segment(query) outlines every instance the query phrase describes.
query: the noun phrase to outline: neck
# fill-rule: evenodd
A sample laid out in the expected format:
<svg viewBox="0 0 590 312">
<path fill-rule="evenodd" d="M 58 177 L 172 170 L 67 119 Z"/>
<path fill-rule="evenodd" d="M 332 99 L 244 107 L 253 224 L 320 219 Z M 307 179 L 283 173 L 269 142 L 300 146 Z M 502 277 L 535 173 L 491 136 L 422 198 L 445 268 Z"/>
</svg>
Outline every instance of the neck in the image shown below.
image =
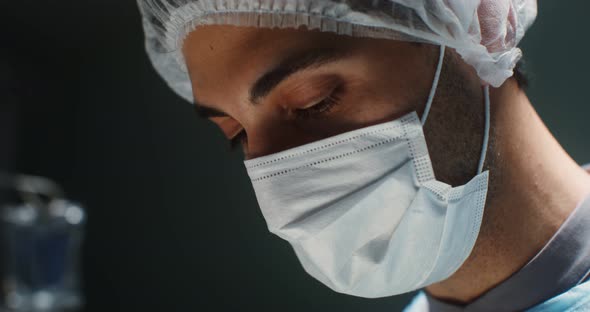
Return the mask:
<svg viewBox="0 0 590 312">
<path fill-rule="evenodd" d="M 492 129 L 491 137 L 494 143 L 487 156 L 490 173 L 490 186 L 480 233 L 472 253 L 459 270 L 446 280 L 427 287 L 427 291 L 433 296 L 443 300 L 461 303 L 468 303 L 508 278 L 522 267 L 543 248 L 582 199 L 590 193 L 590 176 L 573 161 L 550 133 L 533 108 L 524 92 L 511 79 L 498 89 L 491 89 Z"/>
</svg>

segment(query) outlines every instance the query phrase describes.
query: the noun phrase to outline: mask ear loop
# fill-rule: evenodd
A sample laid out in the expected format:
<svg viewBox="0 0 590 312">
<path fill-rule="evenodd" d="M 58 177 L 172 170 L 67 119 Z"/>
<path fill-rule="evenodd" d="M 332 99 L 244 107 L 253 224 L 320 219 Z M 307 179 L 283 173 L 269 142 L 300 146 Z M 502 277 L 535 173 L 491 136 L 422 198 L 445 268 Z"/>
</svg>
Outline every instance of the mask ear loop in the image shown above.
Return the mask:
<svg viewBox="0 0 590 312">
<path fill-rule="evenodd" d="M 478 165 L 478 169 L 477 174 L 483 173 L 483 167 L 485 162 L 488 146 L 489 141 L 490 123 L 490 105 L 489 86 L 487 85 L 483 87 L 484 99 L 485 122 L 484 129 L 484 134 L 480 158 Z M 439 83 L 442 66 L 444 62 L 444 58 L 446 47 L 447 46 L 441 45 L 440 48 L 438 64 L 436 69 L 434 79 L 427 102 L 421 120 L 423 126 L 427 120 L 437 89 Z"/>
<path fill-rule="evenodd" d="M 441 45 L 440 48 L 439 58 L 433 82 L 427 102 L 421 120 L 422 125 L 424 125 L 427 119 L 435 96 L 439 81 L 443 63 L 444 63 L 444 58 L 446 47 L 447 46 Z"/>
<path fill-rule="evenodd" d="M 478 174 L 482 173 L 484 164 L 486 157 L 488 147 L 490 127 L 490 105 L 489 86 L 487 85 L 483 87 L 484 95 L 485 124 L 484 134 L 480 159 L 478 166 Z"/>
</svg>

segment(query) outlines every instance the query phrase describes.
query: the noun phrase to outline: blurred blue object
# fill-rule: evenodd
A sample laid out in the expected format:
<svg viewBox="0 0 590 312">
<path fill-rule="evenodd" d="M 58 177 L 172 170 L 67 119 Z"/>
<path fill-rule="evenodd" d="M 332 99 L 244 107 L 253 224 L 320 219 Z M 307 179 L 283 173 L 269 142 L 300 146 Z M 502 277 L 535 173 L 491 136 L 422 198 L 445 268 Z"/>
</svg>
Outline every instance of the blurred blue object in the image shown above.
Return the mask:
<svg viewBox="0 0 590 312">
<path fill-rule="evenodd" d="M 79 262 L 85 216 L 83 208 L 79 205 L 64 199 L 62 190 L 53 182 L 44 178 L 28 176 L 18 176 L 13 178 L 4 178 L 4 185 L 13 187 L 22 199 L 22 203 L 2 205 L 0 213 L 3 243 L 1 252 L 4 271 L 2 278 L 2 301 L 4 310 L 18 312 L 57 311 L 75 311 L 83 305 L 80 289 Z"/>
</svg>

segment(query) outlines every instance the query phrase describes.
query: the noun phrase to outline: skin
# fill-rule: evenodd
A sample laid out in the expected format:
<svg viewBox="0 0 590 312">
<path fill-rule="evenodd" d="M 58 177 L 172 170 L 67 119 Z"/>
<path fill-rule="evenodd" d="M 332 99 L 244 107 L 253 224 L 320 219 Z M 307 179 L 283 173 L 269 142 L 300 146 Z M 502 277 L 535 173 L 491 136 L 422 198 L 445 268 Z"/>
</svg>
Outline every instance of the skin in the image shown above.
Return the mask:
<svg viewBox="0 0 590 312">
<path fill-rule="evenodd" d="M 224 112 L 227 116 L 210 117 L 230 139 L 245 130 L 246 135 L 242 143 L 246 159 L 266 155 L 356 129 L 398 118 L 412 111 L 422 114 L 435 71 L 439 48 L 431 45 L 364 38 L 356 38 L 300 29 L 283 30 L 225 26 L 202 26 L 191 33 L 185 42 L 183 49 L 196 100 L 202 106 Z M 581 200 L 590 193 L 590 176 L 575 163 L 552 136 L 534 110 L 526 95 L 511 77 L 499 88 L 491 88 L 491 134 L 485 169 L 490 171 L 490 183 L 481 231 L 471 254 L 459 270 L 447 279 L 425 288 L 433 297 L 456 303 L 468 303 L 503 281 L 521 268 L 543 247 Z M 437 179 L 452 185 L 462 185 L 475 176 L 480 155 L 484 125 L 482 82 L 474 71 L 452 49 L 448 48 L 438 90 L 424 132 Z M 255 81 L 290 56 L 318 49 L 338 50 L 340 58 L 290 75 L 267 94 L 253 101 L 249 90 Z M 327 99 L 338 98 L 329 109 L 316 109 Z"/>
</svg>

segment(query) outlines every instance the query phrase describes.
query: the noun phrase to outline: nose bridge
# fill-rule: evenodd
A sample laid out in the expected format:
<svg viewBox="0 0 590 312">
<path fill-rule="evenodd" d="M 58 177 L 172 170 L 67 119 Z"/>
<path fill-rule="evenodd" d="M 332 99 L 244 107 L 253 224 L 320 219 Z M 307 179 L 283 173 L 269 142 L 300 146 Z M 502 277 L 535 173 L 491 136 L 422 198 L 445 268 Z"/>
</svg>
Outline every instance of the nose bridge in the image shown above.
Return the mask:
<svg viewBox="0 0 590 312">
<path fill-rule="evenodd" d="M 242 111 L 243 120 L 242 124 L 247 135 L 246 152 L 246 157 L 250 159 L 275 153 L 312 142 L 322 138 L 315 127 L 301 120 L 293 118 L 288 110 L 282 107 L 268 103 L 259 103 L 248 108 Z"/>
<path fill-rule="evenodd" d="M 288 148 L 292 143 L 296 133 L 293 129 L 292 124 L 279 113 L 261 109 L 252 109 L 248 114 L 247 122 L 244 123 L 244 129 L 247 135 L 247 141 L 246 145 L 247 155 L 249 159 L 267 155 L 281 151 Z"/>
</svg>

